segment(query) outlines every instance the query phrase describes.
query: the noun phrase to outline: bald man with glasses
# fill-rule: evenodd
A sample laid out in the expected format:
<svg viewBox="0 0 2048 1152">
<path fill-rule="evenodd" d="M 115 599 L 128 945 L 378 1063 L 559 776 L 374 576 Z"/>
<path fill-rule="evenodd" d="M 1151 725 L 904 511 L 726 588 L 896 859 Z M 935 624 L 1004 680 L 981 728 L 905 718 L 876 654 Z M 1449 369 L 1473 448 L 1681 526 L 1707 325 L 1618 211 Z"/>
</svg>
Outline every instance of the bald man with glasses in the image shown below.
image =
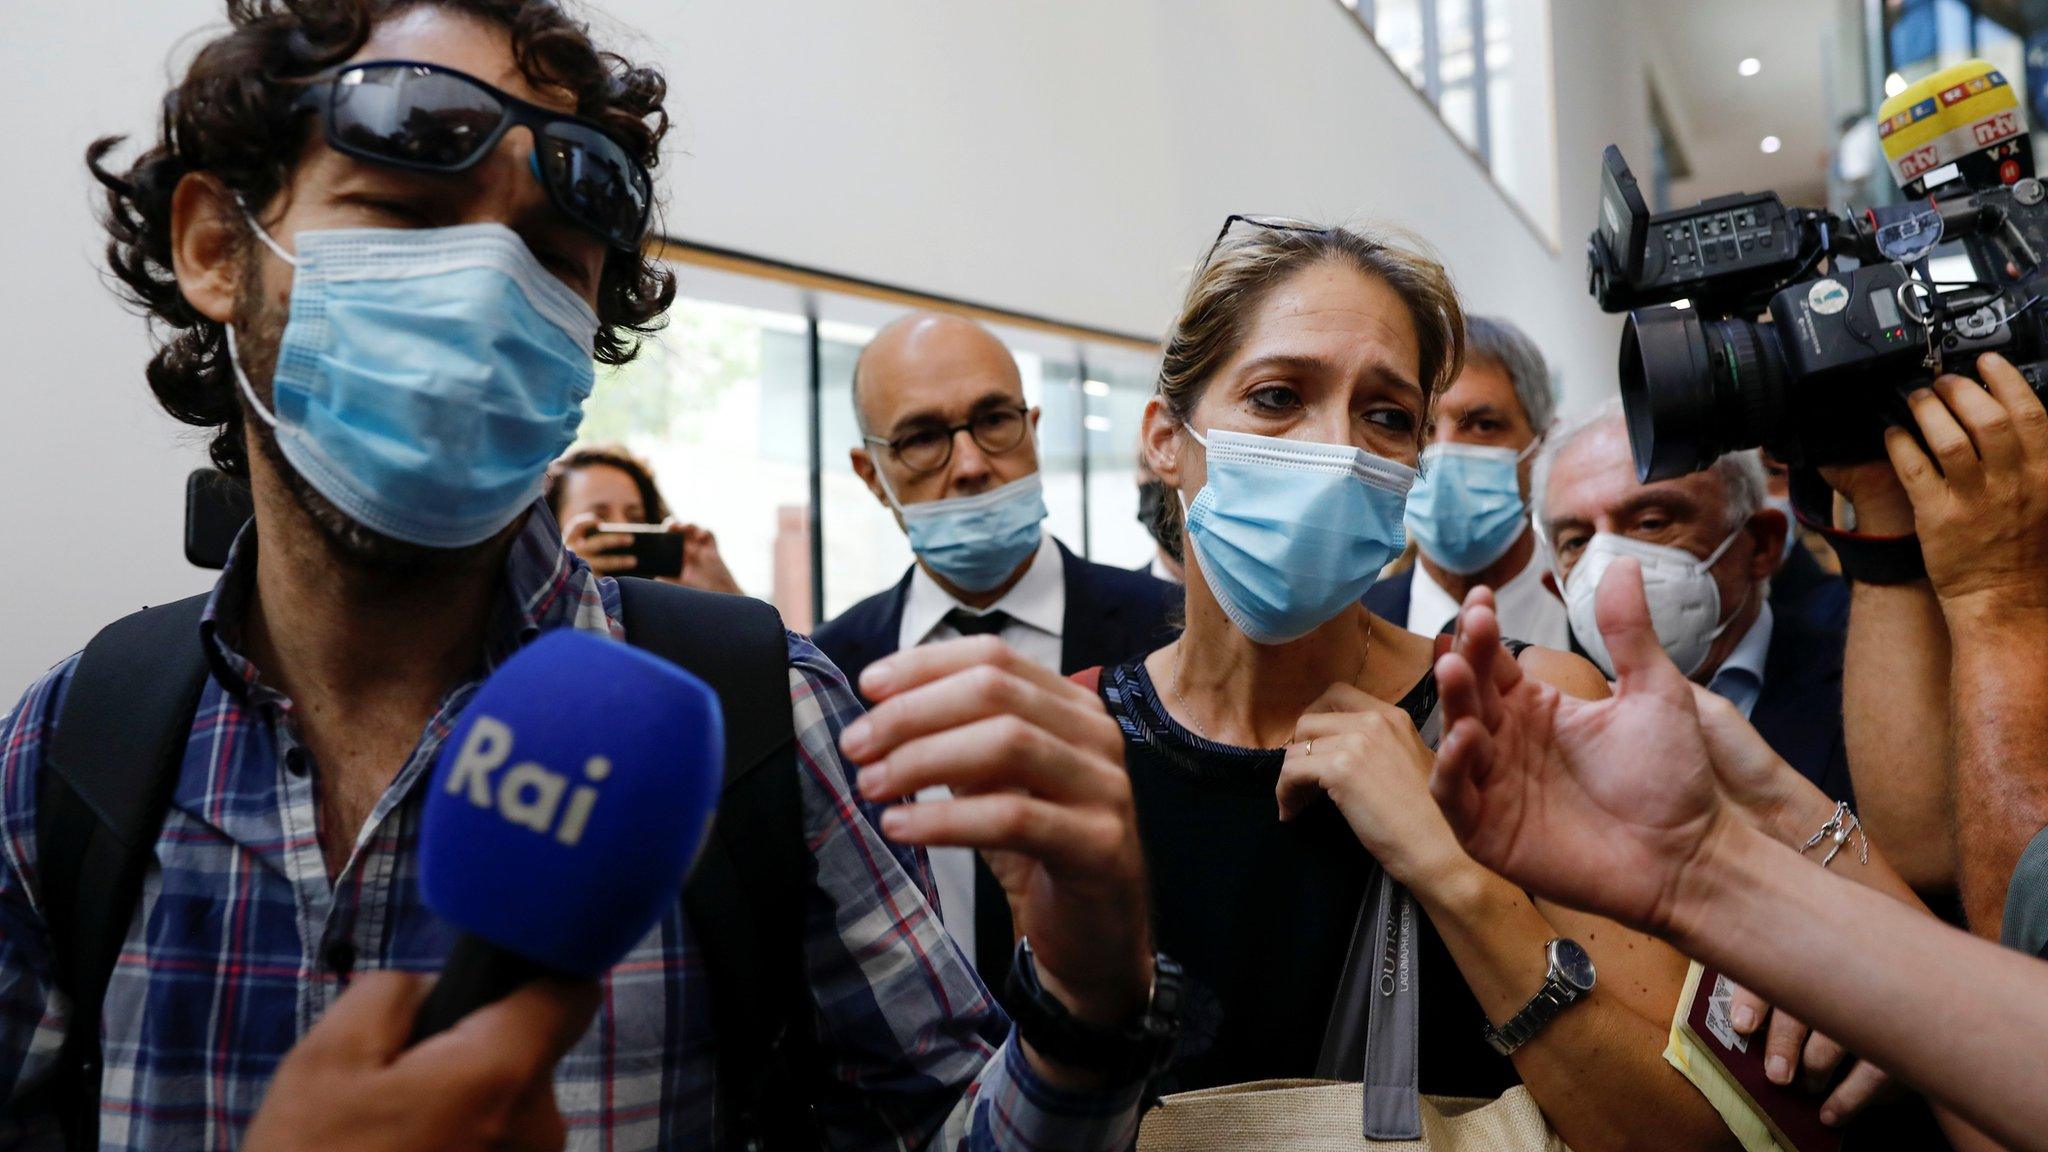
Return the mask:
<svg viewBox="0 0 2048 1152">
<path fill-rule="evenodd" d="M 896 584 L 858 603 L 817 630 L 814 640 L 856 686 L 868 665 L 899 650 L 967 635 L 995 635 L 1032 663 L 1064 675 L 1148 653 L 1169 638 L 1180 589 L 1155 577 L 1084 560 L 1041 529 L 1045 515 L 1036 432 L 1040 412 L 1027 404 L 1016 360 L 1005 345 L 977 322 L 943 313 L 915 313 L 890 323 L 865 347 L 855 365 L 852 394 L 863 442 L 851 451 L 852 467 L 907 534 L 917 559 Z M 969 849 L 939 849 L 930 853 L 944 921 L 991 988 L 1002 988 L 1011 950 L 1008 910 L 993 877 Z"/>
</svg>

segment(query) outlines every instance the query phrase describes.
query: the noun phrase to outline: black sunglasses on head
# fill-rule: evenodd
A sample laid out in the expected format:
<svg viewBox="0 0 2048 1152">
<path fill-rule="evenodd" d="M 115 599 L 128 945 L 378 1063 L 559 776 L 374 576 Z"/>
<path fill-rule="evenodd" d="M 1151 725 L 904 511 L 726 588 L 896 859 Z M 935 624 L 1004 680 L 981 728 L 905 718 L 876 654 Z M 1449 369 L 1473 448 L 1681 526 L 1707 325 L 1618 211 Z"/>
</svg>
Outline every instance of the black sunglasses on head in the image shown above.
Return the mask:
<svg viewBox="0 0 2048 1152">
<path fill-rule="evenodd" d="M 393 60 L 353 64 L 313 81 L 294 102 L 294 109 L 321 111 L 327 144 L 346 155 L 410 170 L 445 173 L 464 171 L 489 153 L 512 125 L 527 127 L 534 137 L 533 168 L 558 211 L 618 249 L 636 250 L 647 231 L 653 192 L 647 170 L 618 142 L 588 120 L 520 100 L 460 71 L 429 63 Z"/>
<path fill-rule="evenodd" d="M 1320 227 L 1287 217 L 1238 213 L 1228 215 L 1197 268 L 1198 272 L 1206 268 L 1226 236 L 1237 226 L 1243 225 L 1270 230 L 1301 233 L 1309 235 L 1328 235 L 1334 229 Z"/>
</svg>

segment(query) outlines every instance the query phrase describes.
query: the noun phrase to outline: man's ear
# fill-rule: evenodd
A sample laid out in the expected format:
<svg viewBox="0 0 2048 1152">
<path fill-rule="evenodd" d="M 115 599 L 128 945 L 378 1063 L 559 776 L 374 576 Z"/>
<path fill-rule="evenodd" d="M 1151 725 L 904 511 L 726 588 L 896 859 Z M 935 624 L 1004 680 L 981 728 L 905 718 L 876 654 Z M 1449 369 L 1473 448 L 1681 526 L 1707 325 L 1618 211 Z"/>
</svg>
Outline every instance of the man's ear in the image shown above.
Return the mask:
<svg viewBox="0 0 2048 1152">
<path fill-rule="evenodd" d="M 238 207 L 231 192 L 212 173 L 198 172 L 183 175 L 172 195 L 170 256 L 181 294 L 197 313 L 224 325 L 233 318 L 241 291 L 243 228 Z"/>
<path fill-rule="evenodd" d="M 877 477 L 876 466 L 869 452 L 863 447 L 855 447 L 849 450 L 849 459 L 854 472 L 864 483 L 878 502 L 893 510 Z"/>
<path fill-rule="evenodd" d="M 1782 564 L 1786 538 L 1791 526 L 1782 512 L 1775 508 L 1766 507 L 1753 514 L 1744 527 L 1755 543 L 1756 553 L 1750 564 L 1751 579 L 1760 581 L 1774 575 Z"/>
</svg>

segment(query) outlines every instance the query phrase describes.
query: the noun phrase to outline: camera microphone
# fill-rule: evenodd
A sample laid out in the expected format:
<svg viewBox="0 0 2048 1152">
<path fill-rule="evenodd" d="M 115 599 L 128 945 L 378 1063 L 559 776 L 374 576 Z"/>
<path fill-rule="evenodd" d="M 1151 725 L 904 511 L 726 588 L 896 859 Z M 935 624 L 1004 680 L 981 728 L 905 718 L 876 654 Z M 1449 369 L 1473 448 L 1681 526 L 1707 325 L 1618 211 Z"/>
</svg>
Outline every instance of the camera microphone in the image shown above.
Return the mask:
<svg viewBox="0 0 2048 1152">
<path fill-rule="evenodd" d="M 426 906 L 462 932 L 414 1024 L 413 1042 L 429 1037 L 537 976 L 598 979 L 640 942 L 677 900 L 712 816 L 723 776 L 724 732 L 718 697 L 703 681 L 666 661 L 618 641 L 563 628 L 531 642 L 490 676 L 448 734 L 433 774 L 421 829 L 420 882 Z"/>
</svg>

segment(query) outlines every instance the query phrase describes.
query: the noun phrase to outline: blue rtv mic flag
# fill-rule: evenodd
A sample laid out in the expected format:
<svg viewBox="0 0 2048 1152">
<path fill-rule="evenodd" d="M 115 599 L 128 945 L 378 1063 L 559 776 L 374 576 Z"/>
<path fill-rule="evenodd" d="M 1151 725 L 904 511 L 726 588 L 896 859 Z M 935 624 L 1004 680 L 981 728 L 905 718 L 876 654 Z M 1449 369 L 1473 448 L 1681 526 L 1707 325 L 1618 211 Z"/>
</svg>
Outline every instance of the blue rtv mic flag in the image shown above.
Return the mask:
<svg viewBox="0 0 2048 1152">
<path fill-rule="evenodd" d="M 415 1027 L 415 1039 L 427 1036 L 538 975 L 599 978 L 645 937 L 676 902 L 713 814 L 723 775 L 724 733 L 718 697 L 702 680 L 666 661 L 616 640 L 562 628 L 533 641 L 491 674 L 443 742 L 422 824 L 420 882 L 427 907 L 463 932 Z"/>
</svg>

